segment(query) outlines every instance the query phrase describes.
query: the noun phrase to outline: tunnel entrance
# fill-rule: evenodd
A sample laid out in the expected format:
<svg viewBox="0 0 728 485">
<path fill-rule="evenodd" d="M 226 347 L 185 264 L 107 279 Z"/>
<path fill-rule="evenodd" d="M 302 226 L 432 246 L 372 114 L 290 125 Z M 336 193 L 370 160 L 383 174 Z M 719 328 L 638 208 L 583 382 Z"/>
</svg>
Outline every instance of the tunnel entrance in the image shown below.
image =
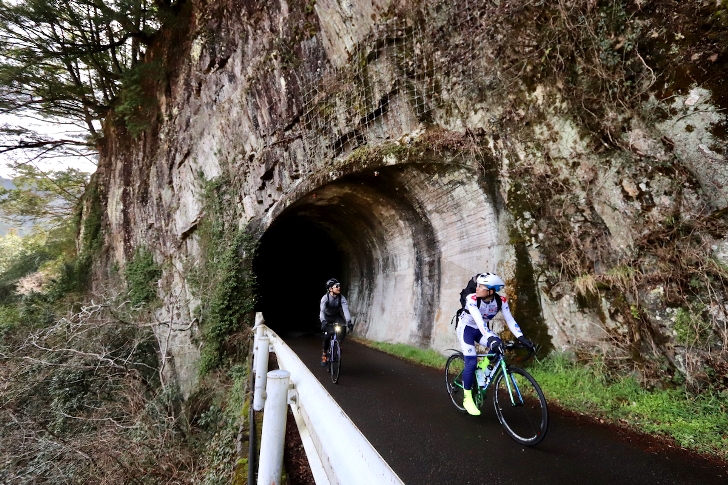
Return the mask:
<svg viewBox="0 0 728 485">
<path fill-rule="evenodd" d="M 257 276 L 259 296 L 256 311 L 262 312 L 269 327 L 279 334 L 302 331 L 319 331 L 318 311 L 320 298 L 325 294 L 325 283 L 330 278 L 335 277 L 341 281 L 343 277 L 344 258 L 338 246 L 326 230 L 306 217 L 289 217 L 281 218 L 271 225 L 260 240 L 259 249 L 253 263 L 253 269 Z"/>
<path fill-rule="evenodd" d="M 259 302 L 256 309 L 262 312 L 268 325 L 279 333 L 319 331 L 318 308 L 328 278 L 335 277 L 342 282 L 342 293 L 348 300 L 356 335 L 372 340 L 399 343 L 444 350 L 457 344 L 450 320 L 459 305 L 458 292 L 475 271 L 489 268 L 498 269 L 498 262 L 511 260 L 509 243 L 501 238 L 508 228 L 499 221 L 495 203 L 468 167 L 431 163 L 408 163 L 360 170 L 319 185 L 302 184 L 300 193 L 292 192 L 279 210 L 264 216 L 260 222 L 265 229 L 253 265 L 259 284 Z"/>
<path fill-rule="evenodd" d="M 430 345 L 440 289 L 439 259 L 440 253 L 436 233 L 422 203 L 420 192 L 431 188 L 423 182 L 439 179 L 437 167 L 406 165 L 360 171 L 338 179 L 300 195 L 273 219 L 262 237 L 253 268 L 258 278 L 260 299 L 257 310 L 262 312 L 269 326 L 279 332 L 319 330 L 318 305 L 325 292 L 325 283 L 331 276 L 340 280 L 357 333 L 368 338 L 409 342 L 424 347 Z"/>
</svg>

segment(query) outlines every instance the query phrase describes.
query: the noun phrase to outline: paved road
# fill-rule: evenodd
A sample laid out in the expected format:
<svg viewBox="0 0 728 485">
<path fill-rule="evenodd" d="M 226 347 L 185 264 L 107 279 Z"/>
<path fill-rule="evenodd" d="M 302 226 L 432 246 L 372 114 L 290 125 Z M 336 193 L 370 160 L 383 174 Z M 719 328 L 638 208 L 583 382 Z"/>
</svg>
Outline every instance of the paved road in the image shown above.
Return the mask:
<svg viewBox="0 0 728 485">
<path fill-rule="evenodd" d="M 338 384 L 333 384 L 319 363 L 321 342 L 318 336 L 292 336 L 284 339 L 308 366 L 378 451 L 407 485 L 466 484 L 626 484 L 728 484 L 728 466 L 721 466 L 674 449 L 646 450 L 645 440 L 577 418 L 560 415 L 551 410 L 549 431 L 543 442 L 534 448 L 522 447 L 503 433 L 489 399 L 482 417 L 473 417 L 456 412 L 445 390 L 443 371 L 412 364 L 349 340 L 344 343 L 341 376 Z"/>
</svg>

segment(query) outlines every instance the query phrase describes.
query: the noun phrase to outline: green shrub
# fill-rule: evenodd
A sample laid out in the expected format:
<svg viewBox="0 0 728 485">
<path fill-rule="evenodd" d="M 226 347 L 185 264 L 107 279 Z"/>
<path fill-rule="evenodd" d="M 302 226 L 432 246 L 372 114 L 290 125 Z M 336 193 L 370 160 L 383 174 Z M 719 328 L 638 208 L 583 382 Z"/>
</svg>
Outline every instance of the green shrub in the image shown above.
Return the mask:
<svg viewBox="0 0 728 485">
<path fill-rule="evenodd" d="M 122 81 L 122 87 L 118 103 L 115 108 L 115 113 L 123 119 L 130 134 L 135 138 L 151 127 L 151 122 L 159 110 L 157 99 L 153 94 L 149 86 L 163 78 L 162 62 L 156 61 L 146 63 L 141 63 L 125 72 Z"/>
<path fill-rule="evenodd" d="M 240 253 L 252 254 L 252 249 L 255 244 L 248 233 L 242 228 L 233 233 L 231 238 L 226 237 L 212 239 L 219 242 L 217 251 L 211 248 L 212 254 L 208 253 L 206 271 L 213 271 L 212 284 L 206 303 L 201 304 L 202 321 L 202 329 L 205 345 L 202 350 L 200 367 L 202 375 L 221 365 L 226 356 L 230 356 L 234 349 L 228 347 L 230 337 L 240 329 L 244 315 L 253 311 L 255 303 L 255 277 L 248 262 L 242 260 Z"/>
<path fill-rule="evenodd" d="M 247 460 L 238 458 L 236 451 L 236 442 L 241 424 L 247 420 L 248 402 L 246 398 L 247 384 L 249 377 L 246 365 L 235 364 L 225 374 L 217 373 L 207 378 L 209 382 L 204 385 L 210 387 L 202 392 L 211 394 L 207 407 L 200 413 L 196 423 L 200 428 L 200 437 L 204 440 L 203 467 L 205 471 L 201 484 L 206 485 L 226 485 L 232 483 L 242 483 L 232 478 L 243 476 L 247 479 Z M 244 452 L 247 456 L 247 447 Z"/>
<path fill-rule="evenodd" d="M 77 207 L 76 215 L 74 220 L 69 220 L 66 225 L 58 229 L 55 236 L 49 243 L 53 255 L 60 258 L 61 262 L 57 276 L 49 291 L 54 298 L 58 299 L 69 293 L 82 293 L 89 288 L 94 257 L 101 249 L 103 242 L 101 200 L 96 180 L 92 177 L 91 181 Z M 76 231 L 80 227 L 80 248 L 77 252 L 75 247 Z M 82 221 L 83 207 L 88 208 Z"/>
<path fill-rule="evenodd" d="M 673 328 L 676 333 L 676 342 L 684 346 L 707 347 L 710 343 L 713 331 L 711 323 L 705 320 L 702 315 L 703 308 L 702 305 L 695 308 L 693 311 L 680 308 L 675 312 Z"/>
<path fill-rule="evenodd" d="M 20 314 L 17 305 L 11 304 L 9 305 L 0 305 L 0 342 L 2 342 L 3 337 L 14 330 L 20 324 Z"/>
<path fill-rule="evenodd" d="M 188 280 L 198 295 L 204 295 L 196 311 L 200 324 L 204 345 L 201 352 L 200 373 L 204 375 L 228 361 L 239 351 L 234 336 L 242 329 L 245 315 L 252 315 L 256 299 L 256 281 L 251 262 L 257 243 L 247 230 L 238 226 L 237 219 L 230 211 L 231 204 L 227 203 L 231 184 L 226 176 L 210 181 L 206 181 L 203 204 L 205 214 L 197 231 L 200 239 L 200 251 L 202 258 L 190 272 Z"/>
<path fill-rule="evenodd" d="M 81 226 L 82 229 L 80 254 L 93 253 L 101 249 L 103 243 L 102 222 L 103 209 L 101 203 L 101 196 L 98 189 L 98 182 L 93 177 L 79 205 L 79 209 L 85 204 L 87 208 L 87 212 Z M 80 213 L 78 217 L 80 219 Z"/>
<path fill-rule="evenodd" d="M 129 296 L 133 305 L 150 302 L 157 297 L 155 285 L 156 281 L 160 279 L 162 275 L 161 269 L 154 261 L 152 253 L 145 248 L 141 247 L 136 249 L 132 258 L 127 264 L 125 271 L 125 275 Z"/>
<path fill-rule="evenodd" d="M 90 281 L 91 273 L 92 259 L 90 254 L 84 254 L 82 255 L 62 262 L 59 270 L 59 274 L 52 285 L 49 293 L 53 298 L 58 299 L 69 293 L 82 293 L 88 288 Z"/>
</svg>

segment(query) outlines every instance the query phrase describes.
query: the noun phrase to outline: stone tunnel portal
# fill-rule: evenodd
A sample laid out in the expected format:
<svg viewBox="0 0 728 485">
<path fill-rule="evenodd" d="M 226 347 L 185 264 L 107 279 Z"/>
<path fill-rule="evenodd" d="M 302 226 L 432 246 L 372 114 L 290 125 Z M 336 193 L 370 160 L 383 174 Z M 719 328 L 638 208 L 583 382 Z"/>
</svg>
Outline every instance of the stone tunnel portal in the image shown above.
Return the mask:
<svg viewBox="0 0 728 485">
<path fill-rule="evenodd" d="M 332 276 L 340 280 L 359 334 L 373 340 L 406 343 L 426 348 L 444 349 L 452 343 L 453 333 L 448 321 L 459 304 L 459 290 L 475 268 L 486 268 L 499 257 L 497 218 L 494 206 L 481 186 L 481 182 L 466 169 L 437 163 L 415 164 L 410 163 L 371 169 L 347 175 L 299 196 L 269 224 L 261 239 L 254 265 L 259 284 L 259 305 L 269 326 L 279 332 L 318 329 L 318 303 L 325 292 L 325 281 Z"/>
</svg>

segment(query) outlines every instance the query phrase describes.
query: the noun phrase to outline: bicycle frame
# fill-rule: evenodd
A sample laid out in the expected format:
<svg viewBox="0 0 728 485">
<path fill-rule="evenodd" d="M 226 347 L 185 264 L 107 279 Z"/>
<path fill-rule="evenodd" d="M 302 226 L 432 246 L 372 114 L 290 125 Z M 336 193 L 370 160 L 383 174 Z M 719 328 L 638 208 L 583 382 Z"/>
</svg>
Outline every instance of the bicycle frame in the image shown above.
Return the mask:
<svg viewBox="0 0 728 485">
<path fill-rule="evenodd" d="M 477 391 L 477 397 L 482 400 L 486 398 L 488 390 L 498 377 L 498 373 L 502 373 L 506 377 L 505 380 L 509 394 L 511 405 L 515 407 L 523 404 L 523 397 L 517 383 L 508 377 L 508 365 L 503 354 L 499 353 L 485 353 L 483 354 L 476 354 L 476 357 L 480 359 L 487 357 L 489 360 L 497 356 L 497 360 L 492 364 L 495 369 L 491 372 L 490 379 L 484 387 L 480 387 L 474 376 L 474 387 L 473 391 Z M 508 345 L 506 349 L 517 348 L 515 345 Z M 514 399 L 514 388 L 517 398 L 518 399 Z M 460 383 L 458 386 L 464 389 Z M 476 394 L 472 397 L 476 398 Z"/>
<path fill-rule="evenodd" d="M 487 353 L 485 354 L 476 354 L 476 357 L 480 358 L 487 357 L 489 360 L 494 357 L 497 357 L 496 361 L 493 365 L 494 369 L 490 375 L 490 379 L 484 387 L 480 387 L 475 379 L 476 388 L 482 399 L 486 399 L 487 391 L 496 380 L 499 372 L 508 377 L 508 365 L 503 355 L 501 354 Z M 523 399 L 516 382 L 512 382 L 510 378 L 505 379 L 509 394 L 512 406 L 522 405 Z M 518 397 L 518 402 L 514 401 L 514 396 L 513 391 L 514 387 Z"/>
</svg>

